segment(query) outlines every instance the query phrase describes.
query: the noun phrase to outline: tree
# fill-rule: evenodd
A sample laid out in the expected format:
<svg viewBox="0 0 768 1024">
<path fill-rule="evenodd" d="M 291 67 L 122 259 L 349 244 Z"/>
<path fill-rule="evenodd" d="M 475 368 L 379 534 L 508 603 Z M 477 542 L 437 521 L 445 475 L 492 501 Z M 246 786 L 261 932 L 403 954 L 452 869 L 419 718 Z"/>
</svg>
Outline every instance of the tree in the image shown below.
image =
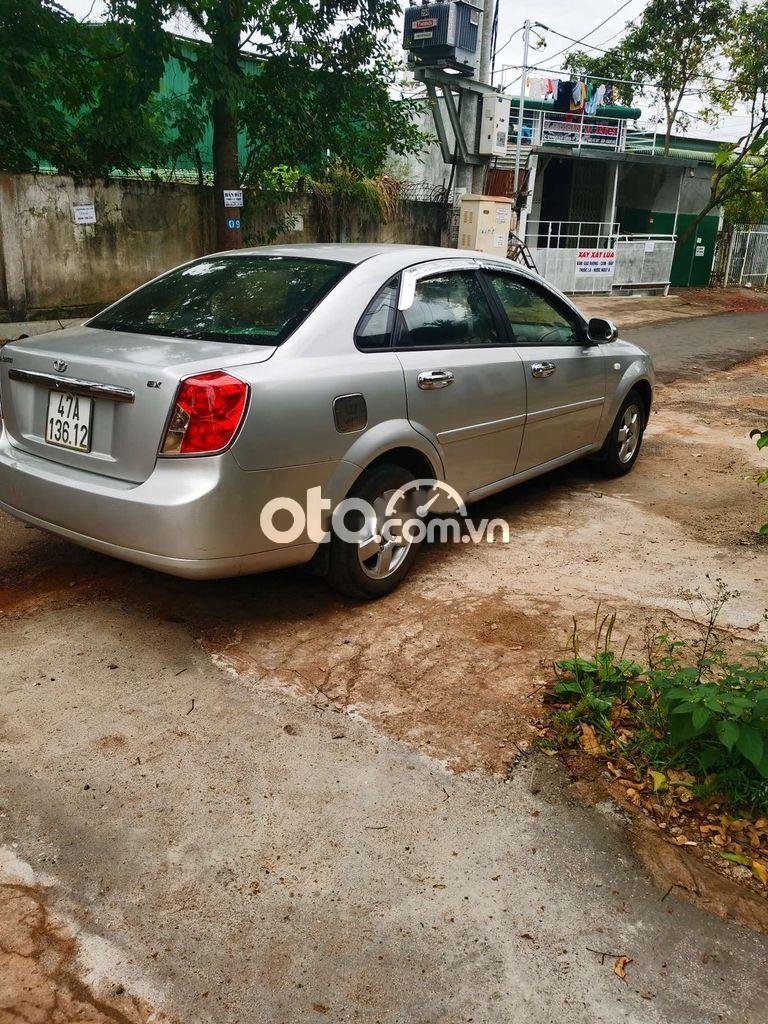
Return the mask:
<svg viewBox="0 0 768 1024">
<path fill-rule="evenodd" d="M 68 115 L 82 104 L 82 95 L 90 93 L 90 69 L 82 43 L 79 25 L 71 15 L 52 0 L 0 0 L 0 165 L 4 170 L 20 172 L 36 169 L 41 157 L 57 165 L 69 146 L 71 127 Z"/>
<path fill-rule="evenodd" d="M 725 81 L 715 81 L 712 91 L 713 102 L 727 112 L 747 108 L 748 125 L 739 139 L 734 143 L 723 147 L 716 157 L 715 169 L 712 175 L 709 200 L 678 240 L 678 246 L 682 245 L 712 209 L 723 206 L 733 215 L 749 211 L 751 206 L 756 214 L 768 199 L 768 6 L 751 7 L 745 3 L 736 13 L 732 23 L 732 31 L 725 48 L 728 71 Z"/>
<path fill-rule="evenodd" d="M 633 92 L 646 96 L 650 93 L 659 93 L 664 107 L 664 156 L 669 154 L 671 134 L 675 126 L 683 126 L 690 120 L 683 107 L 685 98 L 696 93 L 708 94 L 715 81 L 715 74 L 730 34 L 732 11 L 730 0 L 650 0 L 636 25 L 632 25 L 618 45 L 599 57 L 589 57 L 583 53 L 572 54 L 568 65 L 572 70 L 641 83 L 637 86 L 622 87 L 621 93 L 626 102 L 631 101 Z M 714 112 L 705 108 L 701 111 L 704 119 L 713 119 Z"/>
<path fill-rule="evenodd" d="M 407 107 L 391 97 L 389 89 L 394 73 L 387 37 L 400 13 L 398 0 L 213 0 L 111 0 L 111 15 L 125 27 L 151 29 L 156 41 L 169 18 L 182 16 L 208 44 L 196 47 L 193 58 L 166 32 L 160 47 L 166 57 L 173 54 L 186 65 L 194 82 L 189 101 L 208 109 L 213 129 L 212 154 L 217 213 L 217 243 L 222 249 L 240 245 L 241 231 L 228 228 L 222 207 L 222 189 L 236 189 L 258 168 L 305 162 L 317 166 L 323 159 L 349 161 L 352 166 L 379 167 L 389 146 L 401 152 L 417 147 L 421 139 L 410 121 Z M 244 133 L 249 151 L 248 166 L 241 166 L 238 147 L 239 134 Z"/>
<path fill-rule="evenodd" d="M 564 62 L 564 67 L 575 75 L 615 82 L 615 91 L 621 101 L 627 105 L 632 105 L 636 88 L 631 84 L 635 78 L 633 70 L 628 66 L 626 54 L 617 47 L 607 53 L 594 55 L 578 50 L 571 52 Z"/>
<path fill-rule="evenodd" d="M 114 170 L 137 171 L 143 167 L 161 165 L 166 157 L 164 102 L 152 94 L 158 67 L 148 33 L 128 33 L 122 25 L 83 25 L 53 0 L 0 0 L 0 168 L 13 172 L 35 171 L 45 166 L 76 177 L 106 176 Z"/>
</svg>

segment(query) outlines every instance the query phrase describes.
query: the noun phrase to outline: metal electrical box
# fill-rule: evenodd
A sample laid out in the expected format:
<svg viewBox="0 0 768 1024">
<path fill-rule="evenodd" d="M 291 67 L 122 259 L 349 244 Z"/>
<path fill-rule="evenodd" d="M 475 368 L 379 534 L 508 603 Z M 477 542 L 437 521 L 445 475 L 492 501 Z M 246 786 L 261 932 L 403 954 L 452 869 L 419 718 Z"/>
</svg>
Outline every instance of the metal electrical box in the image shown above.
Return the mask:
<svg viewBox="0 0 768 1024">
<path fill-rule="evenodd" d="M 409 62 L 412 66 L 450 68 L 464 75 L 473 76 L 477 70 L 478 60 L 477 54 L 479 30 L 482 8 L 469 0 L 447 0 L 440 2 L 408 7 L 405 12 L 405 22 L 403 42 L 404 49 L 409 52 Z"/>
<path fill-rule="evenodd" d="M 460 197 L 458 248 L 479 250 L 497 256 L 506 257 L 507 253 L 511 223 L 511 199 L 501 197 L 467 194 Z"/>
<path fill-rule="evenodd" d="M 482 155 L 506 156 L 511 104 L 511 100 L 503 95 L 485 94 L 482 100 L 482 111 L 478 152 Z"/>
</svg>

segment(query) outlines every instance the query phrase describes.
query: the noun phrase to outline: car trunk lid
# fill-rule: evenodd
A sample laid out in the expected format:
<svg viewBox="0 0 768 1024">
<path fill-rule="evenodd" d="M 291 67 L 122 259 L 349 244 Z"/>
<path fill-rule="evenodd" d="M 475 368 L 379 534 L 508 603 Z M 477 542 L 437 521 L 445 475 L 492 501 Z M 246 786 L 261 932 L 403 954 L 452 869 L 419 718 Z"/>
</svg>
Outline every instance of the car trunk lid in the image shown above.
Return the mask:
<svg viewBox="0 0 768 1024">
<path fill-rule="evenodd" d="M 77 327 L 7 344 L 0 352 L 0 398 L 5 427 L 12 443 L 21 449 L 58 463 L 139 484 L 152 473 L 180 380 L 191 375 L 224 368 L 237 375 L 237 367 L 267 360 L 275 351 L 274 347 L 247 345 Z M 92 399 L 90 451 L 75 450 L 45 441 L 50 393 L 75 394 Z"/>
</svg>

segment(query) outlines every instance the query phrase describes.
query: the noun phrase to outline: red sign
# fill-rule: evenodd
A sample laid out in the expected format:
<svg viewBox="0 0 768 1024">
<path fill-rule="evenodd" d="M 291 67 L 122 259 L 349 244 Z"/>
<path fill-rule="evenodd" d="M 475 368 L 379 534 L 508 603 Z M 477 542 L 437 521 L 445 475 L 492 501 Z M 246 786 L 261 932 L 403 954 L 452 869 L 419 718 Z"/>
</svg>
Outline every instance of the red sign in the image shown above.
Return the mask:
<svg viewBox="0 0 768 1024">
<path fill-rule="evenodd" d="M 438 23 L 438 18 L 422 18 L 414 21 L 412 24 L 412 29 L 423 29 L 436 27 Z"/>
</svg>

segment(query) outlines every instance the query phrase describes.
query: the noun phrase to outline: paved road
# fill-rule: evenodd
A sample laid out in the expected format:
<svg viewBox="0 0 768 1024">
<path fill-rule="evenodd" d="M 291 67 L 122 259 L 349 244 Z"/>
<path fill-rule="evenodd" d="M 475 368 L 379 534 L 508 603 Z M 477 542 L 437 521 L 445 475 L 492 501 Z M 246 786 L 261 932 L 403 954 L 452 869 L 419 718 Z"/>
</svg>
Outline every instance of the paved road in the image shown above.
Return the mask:
<svg viewBox="0 0 768 1024">
<path fill-rule="evenodd" d="M 637 343 L 652 353 L 659 379 L 666 382 L 675 379 L 690 379 L 699 375 L 702 368 L 727 368 L 743 360 L 768 352 L 768 312 L 751 314 L 732 314 L 684 320 L 662 325 L 631 329 L 623 333 L 627 340 Z"/>
</svg>

